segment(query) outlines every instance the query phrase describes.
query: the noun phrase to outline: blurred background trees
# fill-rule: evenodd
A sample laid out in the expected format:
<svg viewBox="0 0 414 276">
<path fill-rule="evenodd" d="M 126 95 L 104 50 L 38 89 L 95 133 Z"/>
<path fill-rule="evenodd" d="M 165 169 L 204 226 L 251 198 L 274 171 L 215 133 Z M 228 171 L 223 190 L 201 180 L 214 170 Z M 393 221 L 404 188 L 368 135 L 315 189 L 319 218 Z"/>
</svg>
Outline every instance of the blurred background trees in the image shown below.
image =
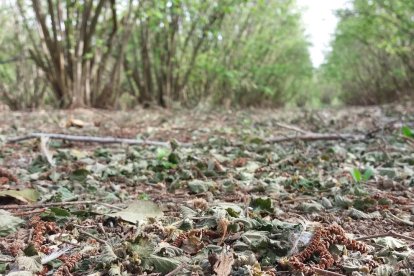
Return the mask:
<svg viewBox="0 0 414 276">
<path fill-rule="evenodd" d="M 354 0 L 352 7 L 346 10 L 337 11 L 340 19 L 334 40 L 332 42 L 332 51 L 328 54 L 327 62 L 321 69 L 328 82 L 335 85 L 341 99 L 348 104 L 360 104 L 364 105 L 385 103 L 406 98 L 412 98 L 414 93 L 414 1 L 410 0 Z"/>
<path fill-rule="evenodd" d="M 340 21 L 325 64 L 318 68 L 313 68 L 308 51 L 309 44 L 305 35 L 300 12 L 294 0 L 214 0 L 210 1 L 190 0 L 11 0 L 0 3 L 0 100 L 13 109 L 37 108 L 47 105 L 58 108 L 80 107 L 119 108 L 133 107 L 138 104 L 168 107 L 176 103 L 190 107 L 202 102 L 228 106 L 281 106 L 287 104 L 303 105 L 311 103 L 330 104 L 334 98 L 348 104 L 373 104 L 389 102 L 413 96 L 414 76 L 413 30 L 414 2 L 407 0 L 352 0 L 349 9 L 338 11 Z"/>
</svg>

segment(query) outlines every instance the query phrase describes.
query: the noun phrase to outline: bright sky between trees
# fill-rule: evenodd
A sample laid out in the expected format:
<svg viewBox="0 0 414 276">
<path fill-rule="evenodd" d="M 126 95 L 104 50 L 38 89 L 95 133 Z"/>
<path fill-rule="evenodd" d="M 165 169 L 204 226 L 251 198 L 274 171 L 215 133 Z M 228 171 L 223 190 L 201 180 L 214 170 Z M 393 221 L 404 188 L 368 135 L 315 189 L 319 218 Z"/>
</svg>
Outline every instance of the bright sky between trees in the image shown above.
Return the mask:
<svg viewBox="0 0 414 276">
<path fill-rule="evenodd" d="M 349 0 L 297 0 L 298 5 L 303 11 L 303 21 L 306 29 L 306 33 L 309 37 L 312 44 L 310 51 L 311 57 L 314 67 L 317 67 L 324 62 L 324 55 L 329 49 L 329 45 L 332 35 L 333 35 L 338 21 L 334 13 L 336 9 L 344 8 Z"/>
</svg>

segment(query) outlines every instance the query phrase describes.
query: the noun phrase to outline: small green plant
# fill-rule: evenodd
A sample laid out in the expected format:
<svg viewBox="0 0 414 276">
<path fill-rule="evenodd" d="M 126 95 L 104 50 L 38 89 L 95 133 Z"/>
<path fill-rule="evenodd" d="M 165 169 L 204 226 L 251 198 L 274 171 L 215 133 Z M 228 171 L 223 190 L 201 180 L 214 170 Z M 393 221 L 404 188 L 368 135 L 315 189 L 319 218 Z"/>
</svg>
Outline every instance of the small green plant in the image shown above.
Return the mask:
<svg viewBox="0 0 414 276">
<path fill-rule="evenodd" d="M 164 148 L 159 148 L 156 153 L 157 165 L 157 166 L 161 166 L 162 168 L 167 169 L 175 168 L 178 164 L 180 160 L 180 159 L 177 153 L 176 153 Z"/>
<path fill-rule="evenodd" d="M 374 174 L 374 170 L 370 167 L 369 167 L 365 169 L 363 173 L 357 168 L 353 168 L 350 173 L 351 173 L 352 176 L 354 181 L 357 183 L 365 182 L 372 178 Z"/>
<path fill-rule="evenodd" d="M 414 138 L 414 130 L 411 129 L 407 126 L 403 126 L 401 130 L 401 131 L 403 135 L 404 136 L 410 138 Z"/>
<path fill-rule="evenodd" d="M 138 199 L 141 200 L 151 200 L 150 194 L 149 196 L 147 193 L 142 193 L 138 195 Z"/>
</svg>

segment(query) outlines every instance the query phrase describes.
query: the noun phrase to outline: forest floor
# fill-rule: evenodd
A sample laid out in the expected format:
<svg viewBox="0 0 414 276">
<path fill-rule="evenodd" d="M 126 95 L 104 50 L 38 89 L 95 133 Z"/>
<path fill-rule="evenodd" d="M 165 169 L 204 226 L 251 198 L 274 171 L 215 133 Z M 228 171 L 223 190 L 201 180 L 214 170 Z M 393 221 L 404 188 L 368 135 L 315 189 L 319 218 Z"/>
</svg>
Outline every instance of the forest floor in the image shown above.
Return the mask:
<svg viewBox="0 0 414 276">
<path fill-rule="evenodd" d="M 96 110 L 18 112 L 0 112 L 0 274 L 13 275 L 278 275 L 288 275 L 299 272 L 327 275 L 412 275 L 414 268 L 414 104 L 375 107 L 310 110 L 264 110 L 254 109 L 234 111 L 212 110 L 173 111 L 163 110 L 137 110 L 126 112 L 111 112 Z M 93 143 L 47 138 L 52 133 L 137 139 L 148 143 L 134 145 Z M 39 139 L 27 139 L 11 143 L 11 138 L 34 132 L 46 133 Z M 159 145 L 147 141 L 163 141 Z"/>
</svg>

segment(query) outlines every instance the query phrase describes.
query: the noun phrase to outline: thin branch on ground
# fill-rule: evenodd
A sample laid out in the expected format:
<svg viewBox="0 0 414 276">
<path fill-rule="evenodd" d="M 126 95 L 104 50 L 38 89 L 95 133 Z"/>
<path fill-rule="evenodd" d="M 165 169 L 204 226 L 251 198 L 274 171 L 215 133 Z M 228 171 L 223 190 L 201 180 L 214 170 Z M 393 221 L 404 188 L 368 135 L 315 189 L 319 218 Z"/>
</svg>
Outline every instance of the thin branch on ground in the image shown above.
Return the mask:
<svg viewBox="0 0 414 276">
<path fill-rule="evenodd" d="M 413 149 L 414 147 L 414 140 L 413 138 L 402 135 L 399 135 L 399 137 L 406 141 L 408 145 L 412 147 Z"/>
<path fill-rule="evenodd" d="M 97 204 L 104 206 L 108 208 L 110 208 L 118 210 L 123 210 L 124 208 L 110 204 L 101 202 L 97 202 Z"/>
<path fill-rule="evenodd" d="M 265 142 L 270 143 L 277 143 L 291 141 L 315 141 L 342 140 L 356 140 L 356 141 L 364 139 L 365 137 L 364 135 L 346 134 L 341 134 L 329 133 L 325 134 L 313 133 L 307 133 L 309 134 L 299 135 L 294 135 L 283 137 L 275 137 L 265 140 Z"/>
<path fill-rule="evenodd" d="M 414 226 L 414 223 L 410 221 L 406 220 L 400 218 L 388 211 L 385 211 L 386 215 L 387 215 L 393 219 L 393 220 L 410 226 Z"/>
<path fill-rule="evenodd" d="M 414 238 L 412 237 L 400 234 L 394 231 L 389 231 L 389 232 L 381 234 L 365 236 L 364 237 L 356 238 L 355 240 L 359 241 L 366 240 L 383 237 L 393 237 L 407 240 L 413 242 L 414 242 Z"/>
<path fill-rule="evenodd" d="M 32 133 L 28 135 L 15 137 L 7 139 L 5 143 L 16 143 L 22 141 L 39 138 L 46 137 L 50 139 L 56 139 L 77 142 L 85 142 L 107 144 L 116 144 L 139 145 L 151 145 L 156 146 L 169 147 L 171 143 L 167 142 L 156 141 L 142 140 L 111 137 L 84 136 L 60 134 L 48 133 Z M 188 147 L 192 145 L 189 143 L 177 143 L 183 147 Z"/>
<path fill-rule="evenodd" d="M 59 206 L 77 205 L 86 204 L 95 204 L 93 203 L 102 204 L 94 200 L 90 200 L 88 201 L 75 201 L 47 203 L 40 204 L 26 205 L 16 205 L 18 204 L 12 205 L 8 205 L 0 206 L 0 209 L 8 210 L 15 209 L 30 209 L 43 208 Z"/>
<path fill-rule="evenodd" d="M 95 236 L 95 235 L 89 233 L 81 229 L 78 229 L 78 232 L 84 235 L 96 240 L 97 241 L 102 244 L 106 244 L 108 243 L 104 240 Z"/>
<path fill-rule="evenodd" d="M 287 129 L 295 131 L 300 133 L 307 134 L 313 133 L 308 131 L 307 131 L 300 128 L 296 126 L 286 124 L 282 123 L 276 123 L 277 126 Z"/>
<path fill-rule="evenodd" d="M 36 210 L 32 210 L 28 211 L 18 212 L 12 213 L 13 215 L 18 216 L 24 216 L 31 215 L 39 213 L 44 213 L 42 212 L 46 211 L 46 208 L 41 208 L 43 209 Z"/>
<path fill-rule="evenodd" d="M 316 268 L 314 268 L 315 272 L 321 275 L 332 276 L 346 276 L 343 274 L 338 273 L 325 270 Z"/>
</svg>

